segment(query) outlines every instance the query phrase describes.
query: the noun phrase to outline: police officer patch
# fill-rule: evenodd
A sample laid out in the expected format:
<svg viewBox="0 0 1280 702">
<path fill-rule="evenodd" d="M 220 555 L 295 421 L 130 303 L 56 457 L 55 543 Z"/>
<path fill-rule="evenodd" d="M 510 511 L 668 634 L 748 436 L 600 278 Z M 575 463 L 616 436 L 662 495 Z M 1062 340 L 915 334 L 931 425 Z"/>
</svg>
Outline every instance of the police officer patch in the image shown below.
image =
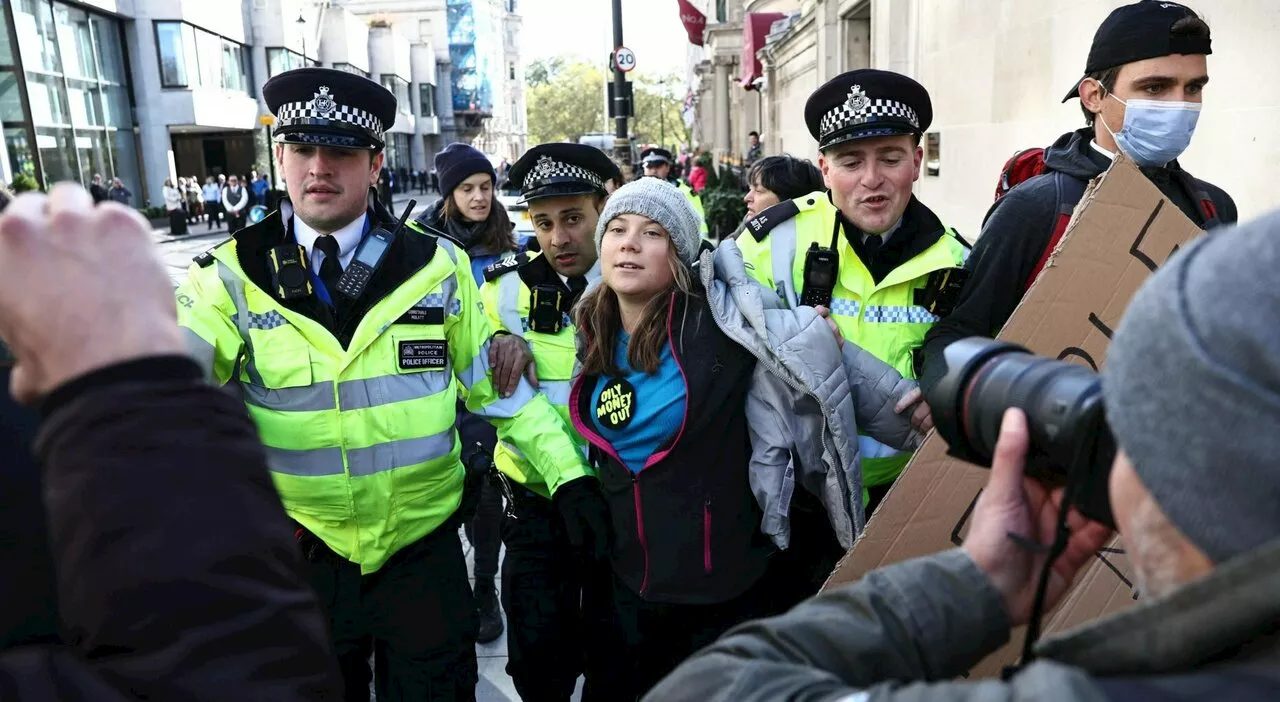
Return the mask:
<svg viewBox="0 0 1280 702">
<path fill-rule="evenodd" d="M 430 370 L 446 368 L 448 359 L 447 341 L 414 340 L 416 341 L 398 341 L 399 368 L 407 370 L 426 369 Z"/>
<path fill-rule="evenodd" d="M 614 378 L 605 385 L 597 399 L 595 410 L 597 421 L 603 426 L 612 430 L 620 430 L 629 425 L 633 418 L 636 408 L 636 395 L 635 390 L 631 383 L 623 378 Z"/>
</svg>

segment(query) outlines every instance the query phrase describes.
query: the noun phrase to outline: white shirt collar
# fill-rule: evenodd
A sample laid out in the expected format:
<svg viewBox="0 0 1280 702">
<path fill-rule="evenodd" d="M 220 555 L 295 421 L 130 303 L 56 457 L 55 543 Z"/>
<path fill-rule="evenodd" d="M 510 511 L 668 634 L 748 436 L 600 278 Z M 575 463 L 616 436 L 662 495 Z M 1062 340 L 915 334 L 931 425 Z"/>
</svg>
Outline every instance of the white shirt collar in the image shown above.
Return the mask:
<svg viewBox="0 0 1280 702">
<path fill-rule="evenodd" d="M 1105 156 L 1110 160 L 1115 160 L 1116 154 L 1098 145 L 1096 141 L 1091 140 L 1090 145 L 1092 149 Z"/>
<path fill-rule="evenodd" d="M 905 217 L 899 219 L 890 229 L 880 235 L 882 245 L 887 243 L 893 234 L 900 228 Z M 863 244 L 865 244 L 870 235 L 868 234 L 863 234 L 861 238 Z"/>
<path fill-rule="evenodd" d="M 359 217 L 341 229 L 332 234 L 339 244 L 340 262 L 344 269 L 350 264 L 363 235 L 365 222 L 368 216 L 367 211 Z M 323 252 L 315 249 L 315 244 L 320 234 L 313 229 L 298 217 L 293 217 L 294 234 L 297 241 L 307 252 L 312 269 L 318 274 L 324 256 Z"/>
</svg>

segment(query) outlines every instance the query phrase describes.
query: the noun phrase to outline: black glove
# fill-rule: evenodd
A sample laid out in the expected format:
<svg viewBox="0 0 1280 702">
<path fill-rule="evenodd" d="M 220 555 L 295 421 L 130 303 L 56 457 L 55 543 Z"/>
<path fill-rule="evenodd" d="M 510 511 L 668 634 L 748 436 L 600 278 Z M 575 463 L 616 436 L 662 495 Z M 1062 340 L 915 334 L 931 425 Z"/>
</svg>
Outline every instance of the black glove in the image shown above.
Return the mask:
<svg viewBox="0 0 1280 702">
<path fill-rule="evenodd" d="M 557 489 L 553 496 L 553 503 L 560 513 L 565 525 L 568 539 L 574 548 L 597 560 L 603 560 L 609 556 L 612 540 L 612 532 L 609 508 L 600 489 L 598 480 L 590 476 L 584 476 L 570 481 Z"/>
</svg>

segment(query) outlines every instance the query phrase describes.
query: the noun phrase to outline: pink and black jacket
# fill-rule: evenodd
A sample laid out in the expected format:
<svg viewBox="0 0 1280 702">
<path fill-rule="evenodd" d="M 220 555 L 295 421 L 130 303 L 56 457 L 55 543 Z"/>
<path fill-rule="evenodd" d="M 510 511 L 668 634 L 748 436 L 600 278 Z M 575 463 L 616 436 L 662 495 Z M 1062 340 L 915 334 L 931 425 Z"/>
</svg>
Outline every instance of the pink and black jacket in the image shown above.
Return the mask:
<svg viewBox="0 0 1280 702">
<path fill-rule="evenodd" d="M 677 292 L 670 296 L 667 319 L 668 342 L 686 384 L 686 405 L 682 427 L 653 454 L 639 472 L 633 475 L 598 431 L 589 406 L 598 375 L 579 376 L 572 387 L 570 409 L 574 426 L 591 444 L 591 457 L 610 507 L 614 532 L 612 567 L 620 579 L 644 600 L 663 603 L 706 604 L 726 602 L 745 592 L 763 576 L 774 547 L 760 529 L 762 512 L 751 490 L 749 475 L 751 452 L 745 409 L 756 359 L 720 331 L 712 317 L 704 292 L 693 297 Z"/>
</svg>

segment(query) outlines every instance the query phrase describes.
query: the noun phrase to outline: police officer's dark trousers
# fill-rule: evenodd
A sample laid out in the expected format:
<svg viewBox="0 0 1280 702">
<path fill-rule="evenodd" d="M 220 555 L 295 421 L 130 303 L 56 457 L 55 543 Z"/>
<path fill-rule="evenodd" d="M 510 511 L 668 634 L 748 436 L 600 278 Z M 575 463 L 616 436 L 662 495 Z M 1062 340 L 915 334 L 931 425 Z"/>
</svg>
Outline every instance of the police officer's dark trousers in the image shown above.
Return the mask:
<svg viewBox="0 0 1280 702">
<path fill-rule="evenodd" d="M 508 672 L 523 702 L 568 702 L 580 675 L 586 673 L 582 702 L 602 702 L 620 699 L 612 686 L 620 677 L 607 669 L 620 647 L 605 638 L 616 634 L 616 627 L 611 624 L 611 573 L 607 564 L 584 558 L 569 545 L 561 518 L 550 501 L 515 484 L 513 503 L 504 517 L 502 535 L 507 550 L 502 566 L 502 601 L 508 624 Z"/>
<path fill-rule="evenodd" d="M 429 535 L 395 553 L 379 571 L 362 576 L 358 565 L 340 557 L 307 533 L 299 541 L 311 564 L 310 582 L 326 612 L 335 649 L 344 678 L 346 702 L 370 700 L 369 682 L 373 677 L 378 701 L 474 702 L 478 675 L 475 648 L 475 621 L 472 599 L 456 524 L 451 520 Z M 372 677 L 369 662 L 371 653 L 374 660 Z"/>
</svg>

